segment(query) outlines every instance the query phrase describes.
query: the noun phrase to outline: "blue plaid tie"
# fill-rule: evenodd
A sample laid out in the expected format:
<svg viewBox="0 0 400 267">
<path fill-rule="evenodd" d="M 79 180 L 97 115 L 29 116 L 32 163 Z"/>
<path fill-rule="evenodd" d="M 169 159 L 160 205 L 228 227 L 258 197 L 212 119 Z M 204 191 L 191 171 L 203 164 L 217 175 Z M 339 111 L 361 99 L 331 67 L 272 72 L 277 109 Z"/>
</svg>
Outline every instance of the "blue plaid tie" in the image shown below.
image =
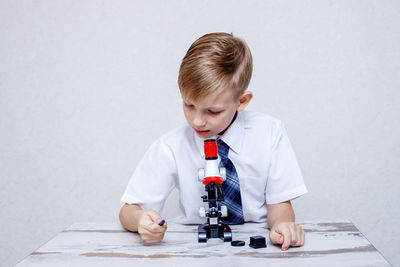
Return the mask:
<svg viewBox="0 0 400 267">
<path fill-rule="evenodd" d="M 218 167 L 226 167 L 226 179 L 223 184 L 224 200 L 220 205 L 226 205 L 228 210 L 228 217 L 223 218 L 222 222 L 229 224 L 244 224 L 244 218 L 242 208 L 239 179 L 235 168 L 232 162 L 228 157 L 229 150 L 229 146 L 224 142 L 220 139 L 217 140 L 218 148 L 218 152 L 221 160 Z"/>
</svg>

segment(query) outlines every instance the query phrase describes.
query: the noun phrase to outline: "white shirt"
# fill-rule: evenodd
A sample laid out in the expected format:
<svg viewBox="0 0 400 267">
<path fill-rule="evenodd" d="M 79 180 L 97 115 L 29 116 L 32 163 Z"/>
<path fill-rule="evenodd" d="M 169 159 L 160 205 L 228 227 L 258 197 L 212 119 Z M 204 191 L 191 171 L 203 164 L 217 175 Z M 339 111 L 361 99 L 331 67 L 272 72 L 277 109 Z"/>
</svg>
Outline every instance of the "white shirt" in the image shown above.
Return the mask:
<svg viewBox="0 0 400 267">
<path fill-rule="evenodd" d="M 239 179 L 244 221 L 265 222 L 267 217 L 267 211 L 266 204 L 274 204 L 293 199 L 307 192 L 300 169 L 283 124 L 280 120 L 258 112 L 244 111 L 238 113 L 237 118 L 220 138 L 230 147 L 228 156 L 235 166 Z M 205 218 L 201 218 L 198 211 L 201 206 L 205 206 L 201 197 L 206 194 L 204 185 L 198 179 L 198 169 L 205 166 L 203 139 L 197 136 L 188 123 L 181 126 L 158 138 L 149 148 L 137 166 L 121 199 L 122 202 L 130 204 L 140 204 L 143 209 L 152 209 L 160 213 L 166 199 L 171 191 L 175 186 L 179 191 L 180 207 L 185 216 L 182 222 L 193 223 L 203 223 Z"/>
</svg>

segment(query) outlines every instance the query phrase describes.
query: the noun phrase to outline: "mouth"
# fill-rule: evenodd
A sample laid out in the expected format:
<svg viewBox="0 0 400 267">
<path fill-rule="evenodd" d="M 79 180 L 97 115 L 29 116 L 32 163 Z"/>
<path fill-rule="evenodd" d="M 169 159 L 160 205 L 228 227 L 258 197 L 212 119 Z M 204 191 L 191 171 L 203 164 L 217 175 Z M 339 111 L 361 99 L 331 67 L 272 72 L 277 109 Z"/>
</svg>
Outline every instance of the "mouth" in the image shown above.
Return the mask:
<svg viewBox="0 0 400 267">
<path fill-rule="evenodd" d="M 205 135 L 209 133 L 210 131 L 211 130 L 201 131 L 194 129 L 197 134 L 200 135 Z"/>
</svg>

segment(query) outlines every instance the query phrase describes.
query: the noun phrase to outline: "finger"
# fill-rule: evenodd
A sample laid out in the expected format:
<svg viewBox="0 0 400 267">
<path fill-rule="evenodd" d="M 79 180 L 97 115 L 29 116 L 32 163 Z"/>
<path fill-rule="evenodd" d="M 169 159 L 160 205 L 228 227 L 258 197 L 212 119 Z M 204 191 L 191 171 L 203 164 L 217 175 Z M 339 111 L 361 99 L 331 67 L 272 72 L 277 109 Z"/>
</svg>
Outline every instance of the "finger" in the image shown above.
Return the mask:
<svg viewBox="0 0 400 267">
<path fill-rule="evenodd" d="M 283 229 L 282 227 L 281 231 L 283 235 L 284 241 L 281 248 L 283 250 L 287 250 L 289 247 L 291 243 L 292 238 L 291 233 L 291 232 L 288 226 L 283 226 Z"/>
<path fill-rule="evenodd" d="M 165 222 L 164 225 L 160 226 L 163 230 L 163 233 L 165 233 L 168 227 L 167 226 L 167 222 Z"/>
<path fill-rule="evenodd" d="M 165 224 L 165 220 L 155 220 L 157 221 L 152 221 L 152 222 L 148 224 L 148 226 L 152 225 L 156 225 L 163 226 Z"/>
<path fill-rule="evenodd" d="M 297 225 L 296 226 L 293 222 L 293 224 L 289 224 L 289 228 L 291 235 L 291 239 L 290 246 L 294 246 L 297 242 L 298 240 Z"/>
<path fill-rule="evenodd" d="M 296 246 L 301 246 L 302 244 L 302 239 L 303 229 L 299 226 L 297 226 L 297 241 L 295 245 Z"/>
<path fill-rule="evenodd" d="M 153 243 L 160 242 L 162 241 L 164 237 L 164 233 L 159 233 L 155 234 L 148 234 L 144 236 L 143 240 L 148 243 Z"/>
<path fill-rule="evenodd" d="M 164 233 L 154 233 L 146 231 L 145 231 L 141 233 L 140 234 L 141 238 L 145 241 L 154 240 L 162 240 L 164 235 Z"/>
<path fill-rule="evenodd" d="M 283 236 L 278 232 L 274 229 L 271 229 L 270 233 L 269 237 L 270 235 L 270 240 L 272 244 L 282 244 L 283 242 Z"/>
<path fill-rule="evenodd" d="M 159 236 L 164 234 L 164 232 L 157 232 L 149 231 L 149 229 L 143 229 L 140 231 L 140 235 L 145 236 Z"/>
<path fill-rule="evenodd" d="M 138 232 L 140 236 L 143 240 L 149 239 L 151 237 L 152 233 L 147 229 L 143 227 L 142 227 L 138 229 Z"/>
<path fill-rule="evenodd" d="M 146 227 L 150 232 L 159 233 L 164 233 L 167 229 L 167 223 L 163 223 L 165 224 L 161 226 L 157 223 L 152 223 L 146 226 Z"/>
<path fill-rule="evenodd" d="M 160 233 L 156 234 L 147 234 L 145 237 L 146 240 L 162 240 L 163 236 L 164 236 L 163 233 Z"/>
<path fill-rule="evenodd" d="M 141 226 L 138 230 L 139 234 L 142 236 L 148 235 L 151 236 L 162 234 L 165 232 L 161 231 L 158 231 L 151 228 L 153 227 L 145 226 Z"/>
<path fill-rule="evenodd" d="M 145 240 L 145 239 L 143 240 L 146 245 L 149 245 L 158 243 L 162 241 L 162 239 L 147 239 Z"/>
<path fill-rule="evenodd" d="M 300 236 L 299 235 L 300 232 L 298 231 L 300 230 L 297 225 L 294 224 L 290 226 L 290 227 L 292 238 L 290 246 L 296 246 L 299 241 Z"/>
<path fill-rule="evenodd" d="M 299 226 L 295 225 L 294 231 L 295 233 L 295 238 L 296 239 L 292 240 L 292 246 L 299 246 L 300 241 L 301 237 L 300 238 L 301 232 L 301 230 Z"/>
<path fill-rule="evenodd" d="M 149 232 L 156 233 L 164 233 L 166 230 L 167 229 L 163 227 L 158 225 L 149 225 L 151 226 L 147 226 L 146 228 Z"/>
<path fill-rule="evenodd" d="M 300 246 L 303 246 L 305 243 L 305 233 L 304 229 L 301 229 L 301 239 Z"/>
<path fill-rule="evenodd" d="M 304 243 L 304 231 L 300 226 L 296 225 L 297 242 L 294 242 L 296 243 L 292 246 L 302 246 Z"/>
</svg>

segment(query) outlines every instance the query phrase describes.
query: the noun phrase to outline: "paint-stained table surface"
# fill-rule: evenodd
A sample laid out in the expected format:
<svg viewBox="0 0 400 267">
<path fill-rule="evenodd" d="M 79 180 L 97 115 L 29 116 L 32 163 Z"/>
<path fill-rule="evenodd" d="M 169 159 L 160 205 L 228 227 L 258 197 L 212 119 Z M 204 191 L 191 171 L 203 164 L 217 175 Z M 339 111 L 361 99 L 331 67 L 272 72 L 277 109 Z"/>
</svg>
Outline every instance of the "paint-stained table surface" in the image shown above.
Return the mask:
<svg viewBox="0 0 400 267">
<path fill-rule="evenodd" d="M 360 232 L 351 222 L 324 222 L 320 221 L 299 223 L 306 231 L 306 242 L 303 247 L 291 248 L 283 253 L 278 246 L 272 245 L 269 241 L 267 228 L 265 224 L 247 223 L 245 225 L 231 226 L 233 234 L 233 240 L 244 240 L 247 244 L 243 247 L 234 247 L 227 242 L 217 239 L 211 239 L 206 243 L 197 243 L 197 225 L 182 225 L 170 221 L 163 241 L 155 245 L 144 245 L 138 234 L 127 232 L 117 223 L 76 223 L 63 231 L 16 265 L 20 267 L 27 266 L 155 266 L 199 266 L 203 267 L 218 266 L 325 266 L 391 266 L 367 239 Z M 267 248 L 253 249 L 248 246 L 250 237 L 257 235 L 266 236 Z"/>
</svg>

